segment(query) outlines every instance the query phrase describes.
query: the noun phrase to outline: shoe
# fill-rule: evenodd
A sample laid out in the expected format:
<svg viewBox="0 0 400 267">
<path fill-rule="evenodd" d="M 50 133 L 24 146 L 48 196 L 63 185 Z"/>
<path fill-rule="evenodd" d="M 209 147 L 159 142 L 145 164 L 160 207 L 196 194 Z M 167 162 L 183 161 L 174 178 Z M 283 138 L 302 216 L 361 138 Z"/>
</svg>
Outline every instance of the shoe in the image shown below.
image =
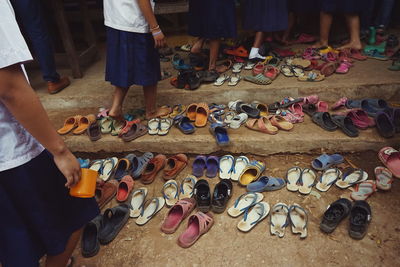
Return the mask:
<svg viewBox="0 0 400 267">
<path fill-rule="evenodd" d="M 362 201 L 355 201 L 350 213 L 350 220 L 349 235 L 353 238 L 359 240 L 363 239 L 367 232 L 368 226 L 371 220 L 371 209 L 369 205 L 366 201 L 360 200 Z"/>
<path fill-rule="evenodd" d="M 321 231 L 325 232 L 326 233 L 332 233 L 341 221 L 348 216 L 352 207 L 352 203 L 349 199 L 342 198 L 338 200 L 329 205 L 323 216 L 320 226 Z"/>
<path fill-rule="evenodd" d="M 105 210 L 102 221 L 102 226 L 99 232 L 98 236 L 100 244 L 104 245 L 110 243 L 118 234 L 123 227 L 128 221 L 130 213 L 129 205 L 125 204 L 121 204 L 110 209 Z"/>
<path fill-rule="evenodd" d="M 197 203 L 198 209 L 200 211 L 205 213 L 209 211 L 210 210 L 211 202 L 211 194 L 209 184 L 206 180 L 202 179 L 196 182 L 194 189 L 194 197 Z"/>
<path fill-rule="evenodd" d="M 171 157 L 167 159 L 165 168 L 164 169 L 164 173 L 163 178 L 166 180 L 175 179 L 178 174 L 186 167 L 188 160 L 187 156 L 183 154 L 178 154 L 176 155 Z"/>
<path fill-rule="evenodd" d="M 148 184 L 152 183 L 161 169 L 164 168 L 166 160 L 166 156 L 161 154 L 159 154 L 152 159 L 151 158 L 149 162 L 146 166 L 141 175 L 141 182 L 144 184 Z"/>
<path fill-rule="evenodd" d="M 48 92 L 51 94 L 55 94 L 59 92 L 70 85 L 70 81 L 68 77 L 61 77 L 59 81 L 55 82 L 48 81 L 47 83 L 48 85 Z"/>
<path fill-rule="evenodd" d="M 223 179 L 216 185 L 214 189 L 212 201 L 211 206 L 212 211 L 216 213 L 223 213 L 226 208 L 227 203 L 231 197 L 232 193 L 232 182 L 228 179 Z"/>
<path fill-rule="evenodd" d="M 98 239 L 98 235 L 101 227 L 102 227 L 102 221 L 103 219 L 101 214 L 88 223 L 87 223 L 83 230 L 81 242 L 81 250 L 82 256 L 87 257 L 93 257 L 99 252 L 100 248 L 100 244 Z"/>
</svg>

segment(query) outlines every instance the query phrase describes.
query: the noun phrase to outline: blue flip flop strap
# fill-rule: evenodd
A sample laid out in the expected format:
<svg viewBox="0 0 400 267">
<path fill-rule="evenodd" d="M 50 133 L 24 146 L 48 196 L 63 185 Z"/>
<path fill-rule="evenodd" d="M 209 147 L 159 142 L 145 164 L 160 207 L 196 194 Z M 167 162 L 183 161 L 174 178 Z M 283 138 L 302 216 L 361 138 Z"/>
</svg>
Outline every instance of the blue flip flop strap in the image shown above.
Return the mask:
<svg viewBox="0 0 400 267">
<path fill-rule="evenodd" d="M 234 165 L 232 165 L 232 173 L 236 173 L 236 168 L 235 170 L 236 162 L 240 159 L 245 162 L 246 166 L 247 165 L 249 164 L 249 160 L 246 158 L 242 156 L 239 156 Z"/>
<path fill-rule="evenodd" d="M 279 207 L 285 208 L 289 213 L 289 209 L 286 205 L 280 204 L 278 204 L 274 206 L 273 209 Z M 288 217 L 287 216 L 285 223 L 281 226 L 283 227 L 287 227 L 288 223 L 289 225 L 288 221 Z M 272 223 L 272 214 L 270 217 L 270 223 L 272 226 L 276 226 Z"/>
<path fill-rule="evenodd" d="M 308 223 L 308 215 L 304 208 L 301 207 L 297 205 L 292 205 L 289 210 L 289 220 L 291 220 L 290 217 L 291 210 L 292 211 L 296 208 L 298 208 L 304 212 L 306 220 L 305 226 L 302 228 L 305 229 L 307 227 Z"/>
<path fill-rule="evenodd" d="M 305 168 L 301 173 L 298 183 L 300 183 L 303 187 L 303 178 L 302 180 L 303 173 L 308 172 L 314 173 L 315 177 L 317 176 L 313 170 L 308 168 Z M 311 187 L 315 184 L 315 180 L 314 183 L 313 183 L 310 185 L 308 186 Z"/>
<path fill-rule="evenodd" d="M 194 184 L 195 184 L 195 180 L 191 177 L 186 177 L 182 182 L 180 186 L 180 189 L 182 190 L 180 190 L 182 194 L 184 194 L 184 190 L 183 186 L 185 182 L 186 181 L 190 181 Z"/>
<path fill-rule="evenodd" d="M 157 210 L 159 206 L 159 200 L 156 196 L 155 198 L 150 199 L 144 202 L 143 206 L 141 210 L 140 216 L 142 216 L 143 217 L 145 209 L 146 203 L 152 204 L 150 203 L 153 202 L 154 199 L 156 203 L 155 211 L 154 209 L 153 213 L 148 216 L 147 219 L 151 219 L 157 211 Z"/>
<path fill-rule="evenodd" d="M 139 209 L 142 209 L 144 205 L 146 196 L 145 191 L 144 189 L 138 189 L 133 192 L 132 193 L 132 198 L 136 193 L 137 192 L 141 192 L 142 194 L 142 203 L 139 207 Z M 129 206 L 132 208 L 132 205 Z"/>
<path fill-rule="evenodd" d="M 362 180 L 364 173 L 365 172 L 361 169 L 356 169 L 352 170 L 353 171 L 347 173 L 347 174 L 343 179 L 344 182 L 349 175 L 358 171 L 360 172 L 360 174 L 356 181 L 352 183 L 349 183 L 350 186 L 352 186 L 356 184 L 361 180 Z"/>
<path fill-rule="evenodd" d="M 165 199 L 169 199 L 169 198 L 164 192 L 165 188 L 169 186 L 170 186 L 170 185 L 175 187 L 177 192 L 176 191 L 175 198 L 177 197 L 179 193 L 179 189 L 177 184 L 175 183 L 167 183 L 166 185 L 165 183 L 162 189 L 162 192 Z"/>
<path fill-rule="evenodd" d="M 247 206 L 241 209 L 240 211 L 244 211 L 255 204 L 257 199 L 257 197 L 256 193 L 252 192 L 250 193 L 246 193 L 240 196 L 236 201 L 234 207 L 236 208 L 239 202 L 239 201 L 242 197 L 246 197 L 248 195 L 253 195 L 254 197 L 251 203 Z"/>
<path fill-rule="evenodd" d="M 256 206 L 260 206 L 261 208 L 261 214 L 258 215 L 260 215 L 258 219 L 253 222 L 250 223 L 250 225 L 253 225 L 260 221 L 260 220 L 263 215 L 265 209 L 263 205 L 259 203 L 255 203 L 257 204 L 253 205 L 252 209 L 254 209 Z M 246 210 L 244 216 L 244 221 L 247 221 L 247 218 L 250 211 L 250 207 L 247 209 Z"/>
<path fill-rule="evenodd" d="M 102 173 L 102 171 L 101 171 L 103 166 L 104 160 L 98 159 L 100 160 L 94 160 L 90 166 L 89 167 L 89 168 L 95 164 L 97 163 L 101 163 L 100 167 L 98 171 L 100 173 Z"/>
</svg>

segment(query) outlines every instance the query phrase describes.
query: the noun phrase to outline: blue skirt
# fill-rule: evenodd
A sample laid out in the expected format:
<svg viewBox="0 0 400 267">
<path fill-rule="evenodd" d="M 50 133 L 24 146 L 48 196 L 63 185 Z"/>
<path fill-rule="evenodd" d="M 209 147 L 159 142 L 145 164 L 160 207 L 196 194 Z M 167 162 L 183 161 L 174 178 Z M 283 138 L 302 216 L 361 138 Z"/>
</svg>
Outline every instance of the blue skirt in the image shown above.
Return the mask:
<svg viewBox="0 0 400 267">
<path fill-rule="evenodd" d="M 63 252 L 71 234 L 82 227 L 99 214 L 98 206 L 94 198 L 86 199 L 70 197 L 68 189 L 64 186 L 66 180 L 55 164 L 49 152 L 45 151 L 27 163 L 12 169 L 0 172 L 0 209 L 2 214 L 0 221 L 0 261 L 4 266 L 38 266 L 38 261 L 44 254 L 51 255 L 57 255 Z"/>
<path fill-rule="evenodd" d="M 320 11 L 320 0 L 289 0 L 288 3 L 288 10 L 292 12 L 299 13 L 319 13 Z"/>
<path fill-rule="evenodd" d="M 236 24 L 235 1 L 233 0 L 189 0 L 188 29 L 189 35 L 208 39 L 229 38 L 235 38 L 237 34 Z"/>
<path fill-rule="evenodd" d="M 107 44 L 106 67 L 105 80 L 110 82 L 112 85 L 125 88 L 128 88 L 132 85 L 136 85 L 147 86 L 156 85 L 161 78 L 160 58 L 157 50 L 154 46 L 154 40 L 151 33 L 141 33 L 127 32 L 107 27 Z"/>
<path fill-rule="evenodd" d="M 288 17 L 287 0 L 247 0 L 244 4 L 244 14 L 243 23 L 244 29 L 249 30 L 265 32 L 270 32 L 281 31 L 287 29 L 288 25 Z"/>
<path fill-rule="evenodd" d="M 328 13 L 332 13 L 337 12 L 348 14 L 355 14 L 360 12 L 365 5 L 365 0 L 320 0 L 321 2 L 321 11 Z"/>
</svg>

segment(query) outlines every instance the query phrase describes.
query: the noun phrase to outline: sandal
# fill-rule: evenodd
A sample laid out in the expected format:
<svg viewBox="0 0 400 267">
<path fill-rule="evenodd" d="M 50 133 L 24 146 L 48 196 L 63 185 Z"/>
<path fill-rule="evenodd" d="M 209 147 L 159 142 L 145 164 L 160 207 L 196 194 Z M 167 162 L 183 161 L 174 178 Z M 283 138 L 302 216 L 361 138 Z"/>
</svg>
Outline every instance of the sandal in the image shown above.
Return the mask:
<svg viewBox="0 0 400 267">
<path fill-rule="evenodd" d="M 277 127 L 277 128 L 282 130 L 289 131 L 293 129 L 294 125 L 286 120 L 283 116 L 278 115 L 274 115 L 272 116 L 268 116 L 268 118 L 271 122 L 272 125 Z"/>
<path fill-rule="evenodd" d="M 311 71 L 306 75 L 304 74 L 300 76 L 298 76 L 298 80 L 308 82 L 306 81 L 313 82 L 319 82 L 324 80 L 325 78 L 325 76 L 319 73 L 318 73 Z"/>
<path fill-rule="evenodd" d="M 325 170 L 320 177 L 318 182 L 316 185 L 316 187 L 319 191 L 324 192 L 328 191 L 331 186 L 339 179 L 341 179 L 342 173 L 338 168 L 329 168 Z"/>
<path fill-rule="evenodd" d="M 295 203 L 289 208 L 288 217 L 292 226 L 292 232 L 295 234 L 300 234 L 300 238 L 302 238 L 302 239 L 307 237 L 307 233 L 308 217 L 307 212 L 302 207 Z"/>
<path fill-rule="evenodd" d="M 289 169 L 288 170 L 286 174 L 286 185 L 288 190 L 292 192 L 294 192 L 298 191 L 299 187 L 299 181 L 301 177 L 302 173 L 302 169 L 296 166 Z"/>
<path fill-rule="evenodd" d="M 206 126 L 209 114 L 209 108 L 207 104 L 205 103 L 200 103 L 198 104 L 197 104 L 195 121 L 194 124 L 197 127 L 202 127 Z"/>
<path fill-rule="evenodd" d="M 328 131 L 335 131 L 338 127 L 332 120 L 332 119 L 329 113 L 327 112 L 315 112 L 312 116 L 312 121 L 316 124 L 320 126 L 322 128 Z"/>
<path fill-rule="evenodd" d="M 298 182 L 299 186 L 299 187 L 298 191 L 302 194 L 310 194 L 311 191 L 316 179 L 317 179 L 317 175 L 312 169 L 306 168 L 302 171 L 300 178 Z"/>
<path fill-rule="evenodd" d="M 176 127 L 183 133 L 186 134 L 190 134 L 195 132 L 195 128 L 188 117 L 180 115 L 179 115 L 173 119 Z"/>
<path fill-rule="evenodd" d="M 133 179 L 130 175 L 125 175 L 121 180 L 118 185 L 116 200 L 119 202 L 125 202 L 128 198 L 134 186 L 134 182 L 135 183 Z"/>
<path fill-rule="evenodd" d="M 240 73 L 244 65 L 243 63 L 235 63 L 233 66 L 232 73 Z"/>
<path fill-rule="evenodd" d="M 352 119 L 351 119 L 347 116 L 332 115 L 332 121 L 347 135 L 350 137 L 356 137 L 359 135 L 359 131 L 358 130 L 353 123 Z"/>
<path fill-rule="evenodd" d="M 232 75 L 229 80 L 228 85 L 229 86 L 235 86 L 240 82 L 241 78 L 241 76 L 239 75 L 232 76 L 234 75 Z"/>
<path fill-rule="evenodd" d="M 272 235 L 275 235 L 280 237 L 280 238 L 284 237 L 286 227 L 289 225 L 289 221 L 288 217 L 289 211 L 289 207 L 284 203 L 276 203 L 271 210 L 270 221 L 270 231 Z"/>
<path fill-rule="evenodd" d="M 143 208 L 145 201 L 145 199 L 148 193 L 148 189 L 144 187 L 134 190 L 132 196 L 130 203 L 130 216 L 131 218 L 135 218 L 139 217 Z"/>
<path fill-rule="evenodd" d="M 396 178 L 400 178 L 400 152 L 391 147 L 384 147 L 379 151 L 378 156 L 381 161 L 390 171 Z"/>
<path fill-rule="evenodd" d="M 147 127 L 140 123 L 134 123 L 127 133 L 121 135 L 121 139 L 126 142 L 132 141 L 133 140 L 141 136 L 145 135 L 148 131 Z"/>
<path fill-rule="evenodd" d="M 242 46 L 240 46 L 234 49 L 226 49 L 225 48 L 224 53 L 229 55 L 241 57 L 246 58 L 248 58 L 249 54 L 247 50 Z"/>
<path fill-rule="evenodd" d="M 257 203 L 261 202 L 264 196 L 260 193 L 249 192 L 239 196 L 232 207 L 227 210 L 228 214 L 232 217 L 237 217 L 241 215 L 244 212 Z"/>
<path fill-rule="evenodd" d="M 254 205 L 250 208 L 246 210 L 243 219 L 238 223 L 237 227 L 240 231 L 244 232 L 248 232 L 255 226 L 264 219 L 266 218 L 269 213 L 270 209 L 269 203 L 265 202 L 259 202 Z"/>
<path fill-rule="evenodd" d="M 162 232 L 167 234 L 171 234 L 175 233 L 177 229 L 183 220 L 193 211 L 196 206 L 196 201 L 192 198 L 186 198 L 178 201 L 168 212 L 161 226 L 161 230 Z"/>
<path fill-rule="evenodd" d="M 57 130 L 57 132 L 61 135 L 62 135 L 66 134 L 70 132 L 77 127 L 78 127 L 78 122 L 81 120 L 79 119 L 83 116 L 77 115 L 76 116 L 70 117 L 65 120 L 64 125 L 63 127 Z"/>
<path fill-rule="evenodd" d="M 164 136 L 168 134 L 170 129 L 171 128 L 173 124 L 173 120 L 169 118 L 162 118 L 164 119 L 160 119 L 159 130 L 157 134 L 160 136 Z"/>
<path fill-rule="evenodd" d="M 192 175 L 188 175 L 187 177 L 183 179 L 181 183 L 180 190 L 179 198 L 180 200 L 188 198 L 192 198 L 194 194 L 194 189 L 196 182 L 197 184 L 197 179 L 196 177 Z"/>
<path fill-rule="evenodd" d="M 144 225 L 145 224 L 150 220 L 164 207 L 165 203 L 165 201 L 163 197 L 154 197 L 154 198 L 145 202 L 141 210 L 140 216 L 136 219 L 136 224 L 140 226 Z M 147 205 L 146 207 L 146 203 L 148 203 Z"/>
<path fill-rule="evenodd" d="M 246 124 L 244 125 L 248 128 L 252 130 L 259 131 L 264 133 L 271 134 L 273 135 L 278 133 L 278 128 L 272 125 L 271 121 L 266 117 L 262 117 L 258 119 L 251 119 L 247 120 Z"/>
<path fill-rule="evenodd" d="M 225 74 L 221 74 L 223 75 L 220 75 L 216 81 L 214 83 L 215 86 L 220 86 L 224 84 L 225 82 L 226 81 L 230 79 L 230 76 Z"/>
<path fill-rule="evenodd" d="M 381 166 L 377 167 L 376 167 L 374 171 L 376 179 L 376 184 L 378 189 L 386 191 L 391 189 L 391 186 L 393 182 L 393 175 L 390 171 L 390 170 L 384 167 L 379 167 Z"/>
<path fill-rule="evenodd" d="M 356 190 L 352 192 L 350 196 L 353 200 L 357 201 L 358 200 L 365 200 L 369 197 L 375 192 L 377 191 L 376 186 L 376 182 L 371 180 L 366 180 L 356 185 L 355 189 Z"/>
<path fill-rule="evenodd" d="M 86 132 L 87 128 L 93 123 L 96 122 L 96 117 L 94 114 L 90 114 L 86 116 L 75 117 L 77 120 L 77 129 L 76 127 L 73 131 L 73 134 L 78 135 L 83 133 Z M 69 125 L 67 125 L 66 128 L 63 127 L 66 132 L 69 128 Z"/>
<path fill-rule="evenodd" d="M 179 198 L 179 188 L 177 182 L 174 180 L 169 180 L 163 185 L 162 192 L 164 198 L 168 207 L 173 207 L 171 206 L 175 205 Z"/>
<path fill-rule="evenodd" d="M 197 213 L 189 217 L 188 222 L 188 226 L 186 230 L 179 236 L 178 241 L 178 245 L 182 247 L 183 248 L 187 248 L 191 246 L 204 234 L 209 231 L 212 226 L 214 222 L 213 216 L 210 212 L 205 214 L 201 212 L 197 212 Z"/>
<path fill-rule="evenodd" d="M 244 80 L 257 84 L 262 85 L 267 85 L 273 82 L 272 81 L 272 80 L 264 75 L 264 74 L 261 73 L 255 76 L 244 76 Z"/>
<path fill-rule="evenodd" d="M 364 171 L 361 169 L 357 169 L 349 168 L 344 174 L 341 179 L 337 180 L 336 185 L 337 186 L 342 189 L 345 189 L 354 185 L 362 182 L 367 180 L 368 178 L 368 173 Z"/>
</svg>

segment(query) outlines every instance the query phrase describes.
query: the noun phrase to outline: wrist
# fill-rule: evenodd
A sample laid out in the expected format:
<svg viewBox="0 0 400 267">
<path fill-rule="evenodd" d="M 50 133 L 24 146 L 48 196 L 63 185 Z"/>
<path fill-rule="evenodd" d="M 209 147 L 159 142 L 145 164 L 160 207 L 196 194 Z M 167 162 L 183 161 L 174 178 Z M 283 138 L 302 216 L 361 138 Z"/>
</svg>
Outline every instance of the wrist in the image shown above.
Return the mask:
<svg viewBox="0 0 400 267">
<path fill-rule="evenodd" d="M 63 141 L 62 144 L 60 144 L 56 145 L 53 149 L 49 150 L 55 158 L 56 157 L 62 156 L 68 153 L 69 151 L 69 150 Z"/>
</svg>

